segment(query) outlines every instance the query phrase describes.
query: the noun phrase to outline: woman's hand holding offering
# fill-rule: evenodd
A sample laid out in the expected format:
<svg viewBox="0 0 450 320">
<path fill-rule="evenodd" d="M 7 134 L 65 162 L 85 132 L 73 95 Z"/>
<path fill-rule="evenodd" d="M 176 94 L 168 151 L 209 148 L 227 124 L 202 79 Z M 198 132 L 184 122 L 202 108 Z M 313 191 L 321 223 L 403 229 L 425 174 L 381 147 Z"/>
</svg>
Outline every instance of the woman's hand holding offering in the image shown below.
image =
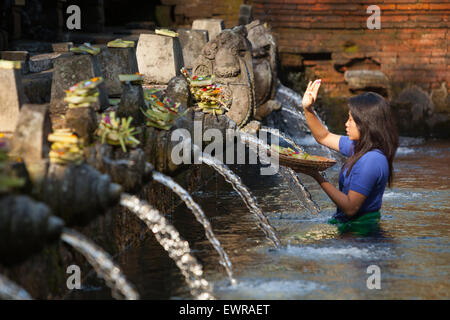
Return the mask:
<svg viewBox="0 0 450 320">
<path fill-rule="evenodd" d="M 315 80 L 314 82 L 310 81 L 305 92 L 303 96 L 302 103 L 303 108 L 306 109 L 310 109 L 316 100 L 321 83 L 321 82 L 320 78 L 319 80 Z"/>
</svg>

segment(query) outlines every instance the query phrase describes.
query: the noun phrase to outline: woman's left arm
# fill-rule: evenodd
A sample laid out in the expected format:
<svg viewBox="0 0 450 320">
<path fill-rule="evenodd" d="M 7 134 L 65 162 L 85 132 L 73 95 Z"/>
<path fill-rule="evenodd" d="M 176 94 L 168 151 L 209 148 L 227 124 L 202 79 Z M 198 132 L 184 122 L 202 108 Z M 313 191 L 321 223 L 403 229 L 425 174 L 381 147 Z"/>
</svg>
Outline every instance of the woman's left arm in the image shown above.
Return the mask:
<svg viewBox="0 0 450 320">
<path fill-rule="evenodd" d="M 349 217 L 351 217 L 356 214 L 364 202 L 367 197 L 361 193 L 351 190 L 349 191 L 348 195 L 338 190 L 335 186 L 330 183 L 317 171 L 309 174 L 318 182 L 321 187 L 325 192 L 338 207 Z"/>
</svg>

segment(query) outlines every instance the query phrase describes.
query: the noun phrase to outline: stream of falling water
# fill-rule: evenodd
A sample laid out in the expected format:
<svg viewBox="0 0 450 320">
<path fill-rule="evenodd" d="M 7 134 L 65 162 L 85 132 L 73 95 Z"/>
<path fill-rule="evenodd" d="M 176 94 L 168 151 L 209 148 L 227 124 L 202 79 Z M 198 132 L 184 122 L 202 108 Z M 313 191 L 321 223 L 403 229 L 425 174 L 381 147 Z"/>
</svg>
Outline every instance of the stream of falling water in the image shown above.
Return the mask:
<svg viewBox="0 0 450 320">
<path fill-rule="evenodd" d="M 31 296 L 29 295 L 27 291 L 20 287 L 16 284 L 4 276 L 0 274 L 0 300 L 32 300 Z"/>
<path fill-rule="evenodd" d="M 304 207 L 312 213 L 316 214 L 320 212 L 320 208 L 316 202 L 312 198 L 311 194 L 304 184 L 301 181 L 297 174 L 290 168 L 279 166 L 279 173 L 288 184 L 300 201 Z M 260 139 L 256 137 L 246 133 L 240 131 L 240 137 L 255 153 L 258 146 L 265 149 L 269 149 L 269 145 Z M 284 139 L 295 147 L 296 147 L 303 151 L 303 149 L 294 142 L 281 133 L 277 130 L 270 128 L 264 128 L 264 131 L 268 132 Z"/>
<path fill-rule="evenodd" d="M 101 248 L 88 239 L 83 235 L 71 229 L 65 228 L 61 236 L 62 240 L 70 245 L 82 254 L 95 269 L 99 277 L 104 279 L 107 286 L 111 288 L 112 296 L 116 299 L 136 300 L 139 299 L 139 295 L 136 291 L 127 281 L 125 277 L 122 273 L 119 267 L 115 265 L 111 257 Z"/>
<path fill-rule="evenodd" d="M 125 207 L 138 216 L 141 220 L 145 222 L 149 228 L 154 234 L 157 240 L 169 255 L 169 256 L 176 264 L 185 278 L 187 284 L 193 297 L 199 300 L 213 300 L 214 298 L 210 285 L 207 280 L 203 279 L 203 271 L 202 267 L 192 255 L 187 241 L 181 239 L 179 232 L 162 216 L 160 212 L 135 196 L 124 193 L 121 196 L 120 204 Z"/>
<path fill-rule="evenodd" d="M 295 115 L 298 119 L 302 121 L 306 124 L 306 119 L 303 113 L 299 111 L 302 107 L 302 96 L 296 92 L 289 88 L 284 86 L 285 85 L 280 85 L 277 90 L 277 100 L 282 104 L 282 108 L 289 113 Z M 318 144 L 322 150 L 323 150 L 327 153 L 327 157 L 332 158 L 334 157 L 330 149 L 320 144 Z M 328 130 L 328 128 L 324 121 L 323 121 L 318 117 L 324 127 Z"/>
<path fill-rule="evenodd" d="M 280 130 L 268 127 L 261 127 L 261 129 L 259 130 L 264 131 L 270 133 L 271 135 L 275 135 L 282 138 L 282 139 L 286 141 L 294 147 L 298 149 L 299 151 L 304 152 L 305 152 L 303 148 L 296 143 L 289 137 L 285 134 L 280 131 Z"/>
<path fill-rule="evenodd" d="M 157 171 L 153 171 L 153 179 L 164 185 L 169 188 L 179 196 L 184 202 L 194 215 L 197 221 L 202 224 L 205 230 L 205 234 L 206 236 L 220 256 L 220 264 L 224 266 L 229 277 L 231 284 L 236 284 L 236 280 L 233 278 L 232 265 L 228 256 L 222 247 L 220 243 L 214 234 L 210 223 L 203 211 L 200 207 L 192 198 L 188 192 L 178 184 L 171 178 Z"/>
<path fill-rule="evenodd" d="M 311 194 L 304 184 L 300 180 L 296 172 L 291 168 L 280 166 L 279 170 L 280 174 L 292 189 L 294 194 L 295 194 L 303 204 L 307 203 L 305 207 L 312 213 L 317 215 L 320 211 L 320 206 L 313 200 Z"/>
<path fill-rule="evenodd" d="M 258 224 L 265 234 L 267 238 L 271 240 L 275 245 L 275 246 L 280 248 L 281 242 L 276 234 L 275 230 L 272 226 L 260 207 L 257 203 L 256 199 L 252 196 L 247 187 L 244 186 L 240 178 L 235 174 L 224 164 L 213 157 L 206 154 L 202 153 L 199 158 L 202 162 L 212 167 L 224 177 L 226 181 L 230 183 L 233 187 L 236 192 L 240 195 L 246 204 L 252 214 L 256 216 L 258 220 Z"/>
</svg>

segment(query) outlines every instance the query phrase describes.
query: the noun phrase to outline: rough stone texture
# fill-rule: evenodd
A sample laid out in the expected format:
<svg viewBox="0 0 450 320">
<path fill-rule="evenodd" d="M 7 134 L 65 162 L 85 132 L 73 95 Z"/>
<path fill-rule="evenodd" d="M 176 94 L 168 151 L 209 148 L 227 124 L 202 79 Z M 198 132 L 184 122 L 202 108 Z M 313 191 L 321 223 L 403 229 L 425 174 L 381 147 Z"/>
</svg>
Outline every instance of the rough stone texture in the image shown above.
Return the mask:
<svg viewBox="0 0 450 320">
<path fill-rule="evenodd" d="M 59 43 L 53 43 L 52 46 L 53 52 L 58 53 L 60 53 L 69 52 L 72 47 L 74 46 L 73 42 L 63 42 Z"/>
<path fill-rule="evenodd" d="M 193 70 L 193 75 L 201 76 L 208 75 L 215 75 L 217 83 L 223 84 L 225 97 L 231 100 L 230 110 L 225 114 L 236 123 L 240 127 L 244 126 L 256 108 L 255 103 L 254 82 L 251 46 L 250 42 L 246 39 L 247 33 L 245 27 L 240 26 L 232 29 L 227 29 L 221 32 L 216 38 L 212 40 L 203 48 L 202 53 L 196 61 Z"/>
<path fill-rule="evenodd" d="M 101 174 L 90 166 L 86 164 L 65 166 L 63 165 L 51 164 L 49 168 L 48 173 L 39 195 L 39 198 L 47 204 L 52 210 L 54 215 L 61 216 L 68 226 L 77 225 L 83 226 L 87 224 L 99 215 L 104 214 L 106 210 L 118 203 L 122 189 L 116 184 L 112 183 L 109 176 Z"/>
<path fill-rule="evenodd" d="M 280 104 L 274 101 L 275 96 L 279 83 L 277 71 L 277 46 L 274 37 L 268 28 L 258 20 L 256 20 L 245 26 L 247 31 L 247 38 L 250 42 L 252 46 L 253 69 L 255 85 L 255 91 L 256 105 L 255 118 L 260 120 L 272 112 L 272 111 L 280 109 Z"/>
<path fill-rule="evenodd" d="M 122 93 L 120 102 L 118 106 L 117 113 L 118 117 L 134 117 L 132 122 L 133 126 L 137 126 L 144 123 L 145 117 L 142 112 L 141 108 L 145 110 L 146 106 L 144 96 L 143 89 L 141 85 L 135 85 L 123 83 L 122 86 Z"/>
<path fill-rule="evenodd" d="M 62 220 L 51 215 L 50 209 L 44 204 L 37 202 L 26 196 L 20 195 L 11 195 L 0 198 L 0 260 L 1 264 L 9 266 L 23 261 L 31 255 L 40 251 L 49 243 L 59 240 L 64 224 Z"/>
<path fill-rule="evenodd" d="M 242 131 L 251 134 L 256 135 L 259 130 L 260 130 L 261 126 L 261 122 L 254 120 L 250 122 L 240 131 Z"/>
<path fill-rule="evenodd" d="M 434 90 L 430 95 L 418 86 L 411 86 L 402 90 L 398 96 L 391 102 L 392 108 L 397 120 L 397 125 L 402 135 L 422 135 L 446 138 L 450 138 L 450 103 L 445 85 L 442 85 L 441 88 Z"/>
<path fill-rule="evenodd" d="M 181 45 L 178 37 L 172 37 L 154 34 L 140 34 L 139 41 L 137 47 L 137 60 L 140 73 L 144 74 L 144 79 L 147 84 L 167 84 L 171 78 L 180 74 L 180 70 L 184 65 Z"/>
<path fill-rule="evenodd" d="M 10 132 L 14 131 L 18 120 L 19 112 L 25 98 L 22 83 L 22 79 L 20 70 L 14 69 L 0 69 L 0 83 L 2 84 L 0 88 L 0 132 Z"/>
<path fill-rule="evenodd" d="M 178 29 L 177 31 L 181 45 L 183 54 L 184 66 L 188 69 L 192 69 L 194 65 L 196 59 L 201 53 L 201 51 L 208 41 L 208 30 Z"/>
<path fill-rule="evenodd" d="M 30 179 L 38 191 L 46 175 L 48 164 L 48 154 L 50 150 L 50 144 L 47 139 L 48 135 L 51 131 L 51 124 L 49 116 L 49 105 L 29 105 L 25 104 L 22 108 L 14 136 L 12 147 L 11 154 L 22 158 L 25 162 Z"/>
<path fill-rule="evenodd" d="M 21 157 L 26 163 L 39 161 L 47 157 L 50 150 L 50 144 L 47 139 L 48 136 L 51 132 L 51 123 L 49 113 L 49 104 L 40 105 L 24 104 L 21 109 L 17 125 L 12 142 L 11 153 Z"/>
<path fill-rule="evenodd" d="M 54 62 L 54 69 L 51 93 L 51 97 L 50 110 L 52 119 L 60 120 L 62 116 L 66 113 L 68 106 L 63 100 L 65 96 L 65 91 L 75 84 L 81 81 L 87 80 L 94 77 L 101 77 L 102 75 L 98 57 L 89 55 L 73 55 L 69 56 L 65 56 L 58 59 Z M 100 95 L 99 96 L 99 102 L 92 105 L 96 111 L 106 108 L 109 104 L 106 89 L 104 83 L 98 87 Z"/>
<path fill-rule="evenodd" d="M 18 61 L 28 61 L 29 57 L 29 52 L 27 51 L 2 51 L 1 54 L 1 59 L 5 60 Z"/>
<path fill-rule="evenodd" d="M 438 112 L 445 112 L 450 114 L 450 95 L 448 90 L 446 86 L 446 82 L 442 82 L 440 87 L 433 90 L 432 91 L 430 96 L 435 106 L 435 110 Z"/>
<path fill-rule="evenodd" d="M 225 29 L 224 21 L 221 19 L 198 19 L 193 21 L 192 25 L 192 29 L 195 30 L 206 30 L 208 31 L 209 41 L 213 40 L 221 32 Z"/>
<path fill-rule="evenodd" d="M 367 88 L 378 88 L 389 89 L 389 83 L 388 79 L 385 74 L 380 71 L 376 70 L 350 70 L 345 72 L 344 77 L 349 86 L 350 90 L 363 90 Z"/>
<path fill-rule="evenodd" d="M 171 79 L 168 84 L 166 91 L 166 96 L 171 99 L 172 102 L 180 102 L 180 112 L 183 112 L 185 108 L 191 107 L 192 98 L 189 85 L 187 81 L 184 76 L 178 76 Z"/>
<path fill-rule="evenodd" d="M 97 117 L 95 112 L 92 107 L 83 107 L 81 108 L 69 108 L 66 113 L 65 121 L 68 128 L 72 128 L 77 135 L 78 135 L 85 145 L 90 144 L 93 140 L 94 136 L 94 132 L 97 127 Z"/>
<path fill-rule="evenodd" d="M 146 162 L 145 155 L 142 149 L 139 148 L 125 152 L 120 148 L 116 148 L 110 145 L 97 143 L 94 148 L 89 148 L 89 152 L 87 156 L 87 162 L 99 171 L 109 175 L 112 181 L 121 185 L 125 192 L 136 192 L 140 190 L 145 183 L 148 183 L 151 177 L 151 172 L 150 168 L 146 166 Z"/>
<path fill-rule="evenodd" d="M 29 60 L 30 56 L 28 51 L 22 51 L 17 50 L 19 51 L 2 51 L 1 54 L 1 59 L 5 60 L 16 61 L 20 61 L 21 63 L 21 73 L 24 75 L 28 73 L 29 73 Z"/>
<path fill-rule="evenodd" d="M 53 68 L 53 64 L 55 60 L 56 59 L 61 56 L 61 53 L 48 53 L 44 54 L 41 54 L 30 57 L 29 62 L 29 72 L 33 73 L 37 73 L 48 70 Z"/>
<path fill-rule="evenodd" d="M 52 82 L 53 70 L 48 70 L 38 73 L 34 73 L 23 76 L 22 81 L 23 88 L 25 96 L 27 99 L 27 103 L 37 104 L 48 103 L 50 102 Z"/>
<path fill-rule="evenodd" d="M 136 52 L 134 48 L 112 48 L 104 47 L 99 55 L 99 59 L 103 76 L 104 76 L 106 88 L 109 96 L 119 96 L 122 92 L 121 82 L 119 81 L 118 74 L 134 74 L 139 71 L 136 56 Z"/>
</svg>

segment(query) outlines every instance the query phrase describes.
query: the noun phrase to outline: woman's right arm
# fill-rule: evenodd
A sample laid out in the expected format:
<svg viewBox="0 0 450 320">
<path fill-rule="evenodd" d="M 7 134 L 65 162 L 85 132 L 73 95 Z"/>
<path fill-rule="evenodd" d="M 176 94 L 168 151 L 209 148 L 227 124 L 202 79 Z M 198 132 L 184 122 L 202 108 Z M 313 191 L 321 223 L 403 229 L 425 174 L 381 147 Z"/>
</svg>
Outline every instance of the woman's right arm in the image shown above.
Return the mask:
<svg viewBox="0 0 450 320">
<path fill-rule="evenodd" d="M 339 141 L 341 136 L 329 132 L 316 115 L 312 107 L 313 103 L 316 101 L 321 82 L 321 80 L 317 80 L 313 82 L 310 81 L 302 99 L 302 105 L 304 110 L 304 114 L 308 125 L 315 139 L 318 143 L 337 151 L 339 151 Z"/>
</svg>

